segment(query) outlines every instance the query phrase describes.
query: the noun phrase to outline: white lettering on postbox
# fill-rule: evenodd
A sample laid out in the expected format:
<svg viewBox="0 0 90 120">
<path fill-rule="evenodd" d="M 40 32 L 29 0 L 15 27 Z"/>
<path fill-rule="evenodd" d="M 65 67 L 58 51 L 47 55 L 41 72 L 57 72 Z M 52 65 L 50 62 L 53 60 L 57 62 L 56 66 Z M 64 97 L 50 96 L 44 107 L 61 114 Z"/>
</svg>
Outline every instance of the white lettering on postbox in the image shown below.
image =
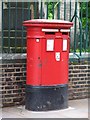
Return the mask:
<svg viewBox="0 0 90 120">
<path fill-rule="evenodd" d="M 47 49 L 46 47 L 47 51 L 54 51 L 54 39 L 47 39 Z"/>
<path fill-rule="evenodd" d="M 67 40 L 65 38 L 63 41 L 63 51 L 67 51 Z"/>
</svg>

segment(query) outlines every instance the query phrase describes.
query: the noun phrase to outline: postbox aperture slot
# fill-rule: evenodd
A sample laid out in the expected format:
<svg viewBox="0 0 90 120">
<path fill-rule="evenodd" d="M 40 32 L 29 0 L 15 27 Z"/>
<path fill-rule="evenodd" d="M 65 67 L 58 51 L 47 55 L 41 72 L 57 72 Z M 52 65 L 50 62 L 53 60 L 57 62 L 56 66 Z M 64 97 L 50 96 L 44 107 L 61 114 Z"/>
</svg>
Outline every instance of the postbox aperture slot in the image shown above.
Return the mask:
<svg viewBox="0 0 90 120">
<path fill-rule="evenodd" d="M 54 39 L 47 39 L 46 42 L 47 40 L 46 45 L 46 51 L 54 51 Z"/>
<path fill-rule="evenodd" d="M 45 32 L 45 35 L 55 35 L 55 32 Z"/>
<path fill-rule="evenodd" d="M 68 35 L 68 32 L 62 32 L 62 35 Z"/>
</svg>

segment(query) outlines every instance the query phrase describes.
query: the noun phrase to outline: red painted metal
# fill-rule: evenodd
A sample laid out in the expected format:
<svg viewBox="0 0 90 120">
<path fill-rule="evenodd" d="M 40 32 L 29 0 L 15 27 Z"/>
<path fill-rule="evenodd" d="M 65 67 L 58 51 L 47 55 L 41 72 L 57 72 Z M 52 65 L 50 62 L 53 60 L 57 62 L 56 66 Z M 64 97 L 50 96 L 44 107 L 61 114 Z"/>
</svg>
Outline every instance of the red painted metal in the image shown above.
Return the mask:
<svg viewBox="0 0 90 120">
<path fill-rule="evenodd" d="M 27 79 L 26 83 L 27 85 L 40 86 L 50 86 L 54 85 L 67 84 L 68 82 L 68 64 L 69 52 L 69 48 L 70 42 L 69 33 L 65 31 L 64 33 L 60 32 L 60 29 L 70 29 L 70 28 L 73 24 L 73 23 L 65 21 L 57 20 L 44 20 L 38 19 L 40 20 L 31 20 L 23 22 L 23 25 L 27 27 Z M 49 49 L 47 52 L 47 39 L 49 42 L 52 41 L 54 42 L 53 46 L 53 50 L 50 51 Z M 65 52 L 62 48 L 66 46 L 63 46 L 63 40 L 67 40 L 67 47 Z M 55 54 L 61 54 L 59 55 L 60 59 L 56 57 L 59 57 Z M 52 30 L 49 32 L 50 28 Z M 46 28 L 46 33 L 45 31 Z M 56 29 L 56 33 L 55 31 Z"/>
</svg>

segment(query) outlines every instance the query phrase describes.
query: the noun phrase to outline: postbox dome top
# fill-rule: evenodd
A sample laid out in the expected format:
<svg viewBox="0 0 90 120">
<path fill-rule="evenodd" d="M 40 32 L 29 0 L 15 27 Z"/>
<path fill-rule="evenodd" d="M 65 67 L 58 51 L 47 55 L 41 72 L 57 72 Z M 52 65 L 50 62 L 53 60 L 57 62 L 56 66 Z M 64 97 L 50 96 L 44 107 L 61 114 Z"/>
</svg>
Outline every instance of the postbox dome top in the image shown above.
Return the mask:
<svg viewBox="0 0 90 120">
<path fill-rule="evenodd" d="M 42 19 L 31 19 L 33 20 L 28 20 L 23 22 L 23 25 L 27 27 L 34 26 L 38 26 L 47 27 L 47 28 L 50 27 L 58 27 L 56 28 L 63 26 L 63 27 L 67 27 L 70 28 L 73 24 L 73 23 L 68 21 L 62 20 L 56 20 L 52 19 L 54 20 Z M 48 25 L 49 26 L 47 26 L 47 25 Z"/>
<path fill-rule="evenodd" d="M 71 23 L 73 23 L 68 21 L 62 20 L 58 20 L 52 19 L 54 20 L 44 19 L 34 19 L 30 20 L 24 21 L 24 23 L 35 23 L 33 24 L 38 23 L 69 23 L 67 24 Z"/>
</svg>

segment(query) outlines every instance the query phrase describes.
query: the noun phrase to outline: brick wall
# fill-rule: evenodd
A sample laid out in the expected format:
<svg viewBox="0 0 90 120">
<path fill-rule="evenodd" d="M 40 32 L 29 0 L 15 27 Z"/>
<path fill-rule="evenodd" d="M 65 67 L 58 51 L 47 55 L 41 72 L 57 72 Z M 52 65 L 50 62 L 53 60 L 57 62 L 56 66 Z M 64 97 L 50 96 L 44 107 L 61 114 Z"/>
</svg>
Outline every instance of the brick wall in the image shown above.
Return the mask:
<svg viewBox="0 0 90 120">
<path fill-rule="evenodd" d="M 2 100 L 3 106 L 9 106 L 13 105 L 24 104 L 25 93 L 25 89 L 26 73 L 26 67 L 25 60 L 17 59 L 19 60 L 10 60 L 4 61 L 3 59 L 3 63 L 4 64 L 0 65 L 0 69 L 2 69 L 2 76 L 0 73 L 0 77 L 2 77 Z"/>
<path fill-rule="evenodd" d="M 0 72 L 1 70 L 3 71 L 1 72 L 0 73 L 0 78 L 2 78 L 2 102 L 3 107 L 6 106 L 17 105 L 24 104 L 25 98 L 25 89 L 26 73 L 26 61 L 25 59 L 21 60 L 22 59 L 18 59 L 14 60 L 3 60 L 3 62 L 4 63 L 0 64 L 0 70 L 1 68 Z M 69 66 L 69 99 L 76 99 L 87 98 L 88 96 L 88 88 L 90 85 L 89 86 L 90 80 L 90 65 L 89 65 L 86 63 L 74 63 L 76 64 L 70 63 Z M 1 84 L 1 80 L 0 82 Z"/>
<path fill-rule="evenodd" d="M 69 65 L 69 99 L 74 99 L 87 98 L 88 96 L 88 89 L 90 86 L 90 65 L 85 63 L 78 63 L 74 65 L 72 64 Z"/>
</svg>

